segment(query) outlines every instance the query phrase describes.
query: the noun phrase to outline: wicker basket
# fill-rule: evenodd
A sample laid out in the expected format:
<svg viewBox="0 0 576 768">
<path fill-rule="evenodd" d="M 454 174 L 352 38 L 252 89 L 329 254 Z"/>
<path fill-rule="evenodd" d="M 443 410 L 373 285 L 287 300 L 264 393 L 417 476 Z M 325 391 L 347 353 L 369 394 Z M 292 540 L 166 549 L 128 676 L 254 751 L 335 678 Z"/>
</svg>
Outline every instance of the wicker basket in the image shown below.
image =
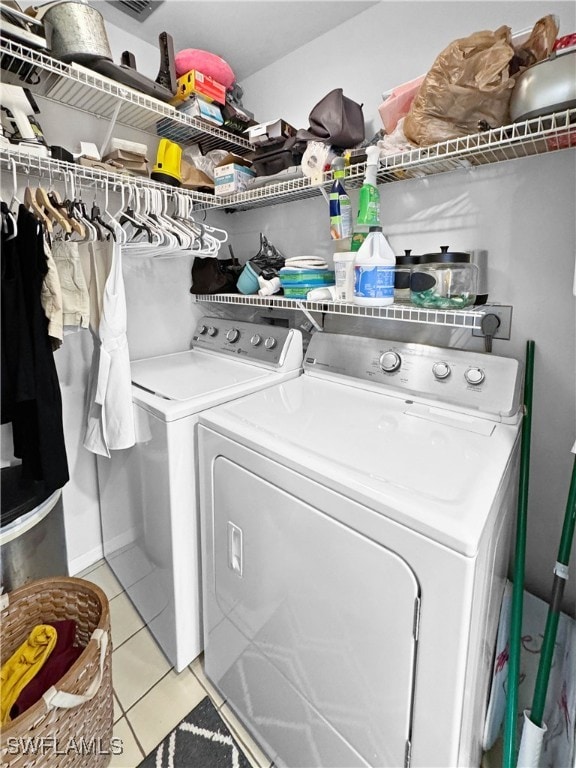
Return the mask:
<svg viewBox="0 0 576 768">
<path fill-rule="evenodd" d="M 113 697 L 111 671 L 111 653 L 109 605 L 105 594 L 94 584 L 78 578 L 47 578 L 31 582 L 3 596 L 1 619 L 1 659 L 2 665 L 26 639 L 36 624 L 67 619 L 76 621 L 76 642 L 86 649 L 51 692 L 56 696 L 48 705 L 44 698 L 3 727 L 0 737 L 1 765 L 5 768 L 102 768 L 109 764 L 111 757 L 113 721 Z"/>
</svg>

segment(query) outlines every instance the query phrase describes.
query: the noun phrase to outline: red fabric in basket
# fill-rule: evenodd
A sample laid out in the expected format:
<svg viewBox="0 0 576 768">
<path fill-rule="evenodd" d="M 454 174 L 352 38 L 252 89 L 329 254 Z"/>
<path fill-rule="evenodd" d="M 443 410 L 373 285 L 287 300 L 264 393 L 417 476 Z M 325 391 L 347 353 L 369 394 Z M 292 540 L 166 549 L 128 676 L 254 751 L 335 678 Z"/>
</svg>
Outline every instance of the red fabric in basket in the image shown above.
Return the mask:
<svg viewBox="0 0 576 768">
<path fill-rule="evenodd" d="M 10 718 L 13 719 L 28 709 L 37 702 L 50 687 L 58 682 L 80 656 L 84 649 L 73 645 L 76 631 L 76 622 L 72 620 L 45 622 L 57 630 L 57 641 L 52 652 L 42 667 L 34 677 L 24 688 L 10 711 Z"/>
</svg>

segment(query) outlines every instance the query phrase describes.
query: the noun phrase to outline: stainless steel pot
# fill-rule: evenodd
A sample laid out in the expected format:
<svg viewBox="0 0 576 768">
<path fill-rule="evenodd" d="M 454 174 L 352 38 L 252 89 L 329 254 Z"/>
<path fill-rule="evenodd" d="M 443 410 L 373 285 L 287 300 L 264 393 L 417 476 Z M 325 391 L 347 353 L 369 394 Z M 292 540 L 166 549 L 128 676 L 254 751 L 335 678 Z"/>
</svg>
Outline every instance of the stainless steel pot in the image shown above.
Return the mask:
<svg viewBox="0 0 576 768">
<path fill-rule="evenodd" d="M 111 52 L 103 18 L 99 11 L 86 3 L 79 0 L 61 0 L 38 7 L 36 18 L 44 20 L 47 42 L 53 56 L 63 61 L 90 62 L 96 59 L 106 59 L 112 61 L 113 57 Z"/>
<path fill-rule="evenodd" d="M 519 76 L 511 96 L 510 109 L 511 119 L 516 122 L 576 107 L 576 48 L 558 49 L 546 59 L 530 67 Z"/>
</svg>

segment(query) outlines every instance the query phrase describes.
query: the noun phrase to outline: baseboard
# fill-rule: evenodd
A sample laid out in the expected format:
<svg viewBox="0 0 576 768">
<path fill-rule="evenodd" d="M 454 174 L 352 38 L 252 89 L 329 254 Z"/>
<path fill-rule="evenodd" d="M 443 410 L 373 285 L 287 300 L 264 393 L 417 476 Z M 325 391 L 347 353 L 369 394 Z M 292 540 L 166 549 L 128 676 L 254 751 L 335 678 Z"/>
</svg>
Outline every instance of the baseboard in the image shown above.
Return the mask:
<svg viewBox="0 0 576 768">
<path fill-rule="evenodd" d="M 68 562 L 69 575 L 74 576 L 84 571 L 92 565 L 103 559 L 104 555 L 102 546 L 101 544 L 80 556 Z"/>
</svg>

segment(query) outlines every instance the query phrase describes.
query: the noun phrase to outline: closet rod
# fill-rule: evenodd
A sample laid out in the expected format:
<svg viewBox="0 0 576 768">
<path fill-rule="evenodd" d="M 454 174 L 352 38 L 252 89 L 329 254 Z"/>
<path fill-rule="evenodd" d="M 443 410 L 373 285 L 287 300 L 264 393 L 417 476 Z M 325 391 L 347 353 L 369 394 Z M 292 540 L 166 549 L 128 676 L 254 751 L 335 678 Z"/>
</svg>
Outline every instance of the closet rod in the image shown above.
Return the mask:
<svg viewBox="0 0 576 768">
<path fill-rule="evenodd" d="M 59 175 L 63 180 L 66 175 L 71 173 L 75 182 L 90 181 L 100 181 L 110 185 L 123 184 L 128 184 L 141 188 L 150 188 L 163 190 L 169 193 L 176 191 L 192 199 L 198 209 L 211 208 L 215 207 L 213 195 L 177 188 L 173 189 L 164 184 L 145 177 L 139 177 L 111 172 L 45 157 L 15 149 L 0 148 L 0 163 L 11 170 L 15 165 L 21 172 L 38 176 L 46 175 L 57 178 Z"/>
</svg>

